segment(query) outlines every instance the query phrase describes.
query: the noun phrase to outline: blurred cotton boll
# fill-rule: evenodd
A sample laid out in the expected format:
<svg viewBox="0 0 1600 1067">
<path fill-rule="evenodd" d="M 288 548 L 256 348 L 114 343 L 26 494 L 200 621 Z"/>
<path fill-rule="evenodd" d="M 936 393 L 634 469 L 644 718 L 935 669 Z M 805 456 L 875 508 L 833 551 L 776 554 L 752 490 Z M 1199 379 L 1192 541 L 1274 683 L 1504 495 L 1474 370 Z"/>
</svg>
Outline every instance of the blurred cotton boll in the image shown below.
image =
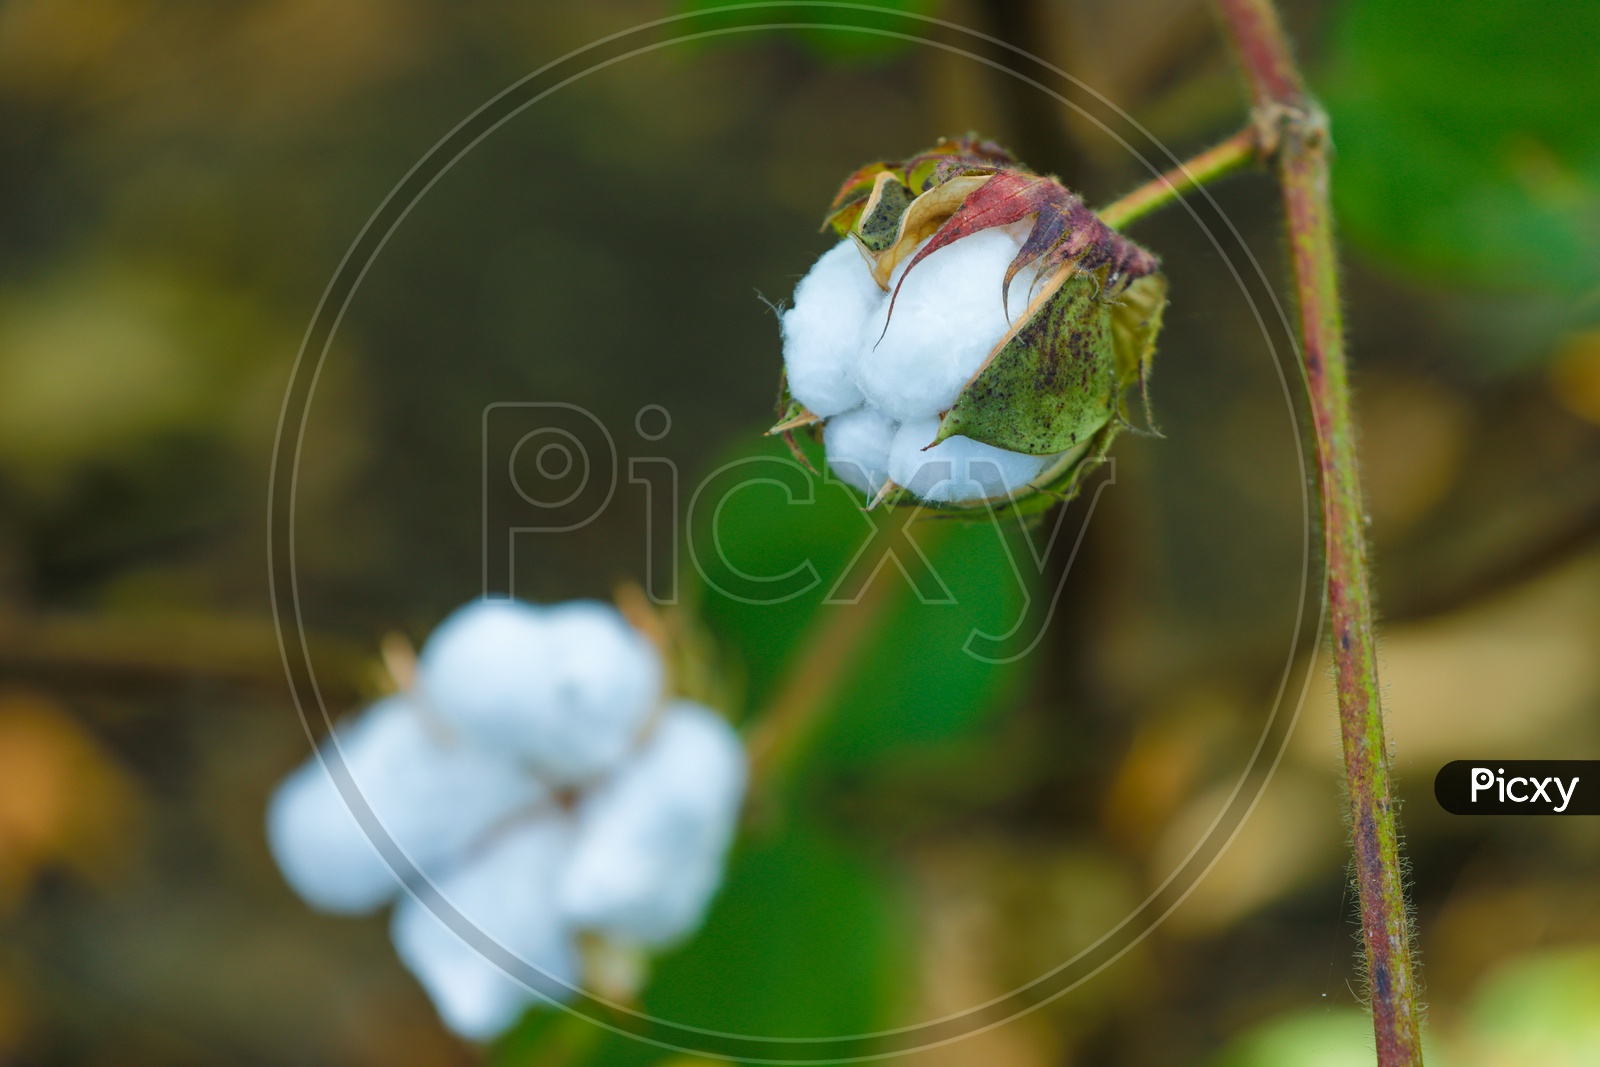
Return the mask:
<svg viewBox="0 0 1600 1067">
<path fill-rule="evenodd" d="M 663 704 L 661 657 L 612 606 L 586 600 L 547 608 L 511 601 L 480 601 L 453 613 L 424 647 L 415 690 L 382 700 L 338 728 L 323 755 L 308 760 L 281 784 L 268 806 L 268 842 L 288 882 L 315 908 L 348 913 L 375 909 L 404 889 L 390 925 L 397 952 L 427 990 L 445 1023 L 463 1036 L 484 1040 L 508 1029 L 529 1005 L 565 997 L 584 980 L 577 938 L 585 934 L 630 952 L 678 941 L 698 926 L 720 882 L 745 789 L 746 757 L 737 733 L 712 710 L 684 700 Z M 422 878 L 406 888 L 358 823 L 328 768 L 341 766 L 383 827 L 415 865 Z M 480 953 L 484 940 L 533 968 L 532 989 L 507 971 L 498 952 Z"/>
<path fill-rule="evenodd" d="M 507 831 L 457 872 L 437 882 L 438 891 L 467 924 L 553 981 L 541 983 L 550 995 L 562 1000 L 579 979 L 574 931 L 555 903 L 556 885 L 573 847 L 570 819 L 550 817 Z M 468 944 L 416 897 L 407 896 L 395 907 L 390 932 L 399 956 L 427 989 L 444 1022 L 459 1034 L 478 1039 L 493 1037 L 508 1028 L 539 996 Z"/>
<path fill-rule="evenodd" d="M 422 871 L 432 873 L 496 822 L 518 810 L 550 802 L 550 789 L 506 761 L 448 736 L 407 699 L 385 699 L 340 727 L 323 751 L 342 760 L 357 791 L 390 836 Z M 372 910 L 391 899 L 401 887 L 399 881 L 363 831 L 321 759 L 312 757 L 279 786 L 268 808 L 268 840 L 286 879 L 308 903 L 331 912 L 356 913 Z"/>
<path fill-rule="evenodd" d="M 419 690 L 444 720 L 481 745 L 513 752 L 553 784 L 573 784 L 616 767 L 659 698 L 663 671 L 656 651 L 610 605 L 584 600 L 545 609 L 519 602 L 488 600 L 462 607 L 442 624 L 424 647 L 419 664 Z"/>
<path fill-rule="evenodd" d="M 562 909 L 587 927 L 639 945 L 655 947 L 671 943 L 698 925 L 717 884 L 744 792 L 746 770 L 743 750 L 736 735 L 722 718 L 692 702 L 682 701 L 670 705 L 635 760 L 585 801 L 580 813 L 580 839 L 561 886 Z"/>
</svg>

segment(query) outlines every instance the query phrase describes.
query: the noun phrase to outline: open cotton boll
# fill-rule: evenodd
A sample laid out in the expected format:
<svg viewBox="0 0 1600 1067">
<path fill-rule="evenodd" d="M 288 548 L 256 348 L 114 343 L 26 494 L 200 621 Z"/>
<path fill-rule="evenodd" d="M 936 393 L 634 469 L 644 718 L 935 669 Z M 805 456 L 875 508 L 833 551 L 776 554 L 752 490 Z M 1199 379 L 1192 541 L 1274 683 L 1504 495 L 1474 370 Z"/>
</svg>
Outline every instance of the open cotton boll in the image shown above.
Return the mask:
<svg viewBox="0 0 1600 1067">
<path fill-rule="evenodd" d="M 829 466 L 840 480 L 870 496 L 876 494 L 888 477 L 889 456 L 896 425 L 888 416 L 873 408 L 860 408 L 831 417 L 824 426 L 823 437 Z"/>
<path fill-rule="evenodd" d="M 337 729 L 338 749 L 355 787 L 388 833 L 413 862 L 430 873 L 509 813 L 550 801 L 549 791 L 510 761 L 436 735 L 416 708 L 402 697 L 385 699 Z M 396 876 L 360 826 L 326 767 L 315 755 L 280 784 L 269 803 L 267 821 L 268 844 L 287 881 L 311 905 L 327 911 L 353 913 L 371 910 L 393 897 L 400 886 Z"/>
<path fill-rule="evenodd" d="M 543 609 L 515 600 L 484 600 L 469 603 L 452 613 L 435 630 L 424 645 L 418 660 L 417 690 L 435 712 L 475 741 L 491 749 L 520 751 L 542 708 L 553 700 L 554 661 L 549 640 L 550 629 Z"/>
<path fill-rule="evenodd" d="M 571 849 L 571 832 L 566 820 L 552 817 L 515 827 L 455 873 L 435 883 L 445 898 L 475 930 L 550 978 L 576 986 L 580 968 L 573 934 L 555 904 L 556 881 Z M 444 1023 L 457 1033 L 480 1041 L 497 1036 L 515 1023 L 526 1007 L 541 1000 L 539 995 L 515 979 L 461 938 L 416 898 L 407 895 L 398 904 L 391 920 L 391 937 L 401 959 L 426 989 Z M 542 980 L 538 984 L 563 1001 L 571 994 Z"/>
<path fill-rule="evenodd" d="M 555 660 L 555 684 L 558 702 L 553 715 L 541 722 L 537 741 L 522 749 L 530 764 L 555 783 L 573 784 L 616 767 L 628 754 L 662 695 L 663 669 L 657 649 L 611 605 L 595 601 L 573 601 L 550 608 L 551 647 Z"/>
<path fill-rule="evenodd" d="M 897 267 L 890 280 L 890 293 L 904 277 L 891 317 L 888 298 L 867 323 L 856 381 L 868 402 L 900 421 L 935 416 L 950 408 L 1009 327 L 1023 316 L 1037 272 L 1031 265 L 1020 271 L 1011 284 L 1009 298 L 1010 321 L 1000 295 L 1003 278 L 1023 239 L 1017 226 L 984 230 L 956 240 L 928 256 L 907 274 L 910 256 Z"/>
<path fill-rule="evenodd" d="M 816 415 L 827 417 L 855 407 L 863 401 L 854 379 L 863 326 L 885 297 L 872 277 L 868 265 L 852 241 L 844 240 L 822 256 L 796 288 L 793 307 L 781 315 L 783 352 L 790 394 Z"/>
<path fill-rule="evenodd" d="M 909 421 L 898 429 L 890 453 L 889 478 L 929 503 L 962 503 L 997 498 L 1020 492 L 1037 476 L 1060 457 L 1056 456 L 1031 456 L 996 448 L 958 435 L 930 448 L 926 448 L 936 437 L 940 426 L 937 417 Z"/>
<path fill-rule="evenodd" d="M 721 717 L 693 702 L 678 701 L 666 710 L 642 752 L 618 774 L 580 807 L 577 845 L 558 894 L 564 913 L 577 924 L 636 945 L 659 946 L 674 941 L 697 926 L 721 878 L 722 863 L 734 831 L 746 783 L 746 756 L 736 733 Z"/>
<path fill-rule="evenodd" d="M 418 671 L 418 688 L 439 714 L 482 746 L 512 754 L 556 784 L 571 784 L 612 768 L 623 757 L 658 699 L 662 669 L 655 650 L 611 605 L 581 600 L 545 609 L 513 601 L 480 601 L 457 611 L 438 628 L 422 650 Z"/>
</svg>

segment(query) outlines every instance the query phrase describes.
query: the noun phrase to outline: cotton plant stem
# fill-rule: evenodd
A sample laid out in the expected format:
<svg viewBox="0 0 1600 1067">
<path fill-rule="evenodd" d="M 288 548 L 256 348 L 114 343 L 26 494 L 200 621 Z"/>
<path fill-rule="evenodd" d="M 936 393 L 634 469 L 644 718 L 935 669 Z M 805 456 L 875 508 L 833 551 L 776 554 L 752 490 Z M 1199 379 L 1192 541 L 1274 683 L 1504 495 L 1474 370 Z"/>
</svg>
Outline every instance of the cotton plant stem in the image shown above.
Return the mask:
<svg viewBox="0 0 1600 1067">
<path fill-rule="evenodd" d="M 1305 89 L 1270 0 L 1215 0 L 1253 96 L 1258 128 L 1276 153 L 1298 309 L 1302 352 L 1316 433 L 1324 531 L 1329 615 L 1367 973 L 1379 1067 L 1421 1067 L 1422 1055 L 1410 931 L 1402 885 L 1398 828 L 1393 803 L 1379 686 L 1362 501 L 1351 412 L 1329 194 L 1327 122 Z"/>
<path fill-rule="evenodd" d="M 1114 230 L 1121 230 L 1133 222 L 1170 204 L 1192 191 L 1253 164 L 1261 158 L 1259 130 L 1252 127 L 1243 130 L 1217 145 L 1136 189 L 1096 212 L 1100 219 Z"/>
</svg>

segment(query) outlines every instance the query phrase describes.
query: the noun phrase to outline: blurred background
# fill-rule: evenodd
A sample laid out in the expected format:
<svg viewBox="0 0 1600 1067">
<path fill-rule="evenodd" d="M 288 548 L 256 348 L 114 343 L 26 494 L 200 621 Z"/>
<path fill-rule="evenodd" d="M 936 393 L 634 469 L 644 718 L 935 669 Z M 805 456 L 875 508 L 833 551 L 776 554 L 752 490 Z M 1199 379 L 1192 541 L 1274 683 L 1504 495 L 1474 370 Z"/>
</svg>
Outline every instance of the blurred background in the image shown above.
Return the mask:
<svg viewBox="0 0 1600 1067">
<path fill-rule="evenodd" d="M 268 481 L 274 434 L 302 334 L 348 245 L 404 172 L 473 108 L 532 70 L 598 38 L 696 7 L 681 0 L 446 4 L 424 0 L 12 0 L 0 7 L 0 1062 L 23 1064 L 596 1064 L 694 1061 L 546 1013 L 487 1050 L 451 1038 L 393 954 L 383 921 L 315 915 L 278 878 L 261 833 L 267 793 L 311 748 L 284 678 L 267 586 Z M 859 640 L 780 781 L 768 783 L 704 931 L 657 965 L 643 1006 L 677 1022 L 745 1033 L 820 1037 L 925 1022 L 999 998 L 1096 944 L 1178 870 L 1170 917 L 1093 977 L 1013 1023 L 908 1058 L 917 1065 L 1318 1065 L 1370 1063 L 1331 693 L 1313 649 L 1317 563 L 1306 519 L 1300 381 L 1272 300 L 1286 300 L 1273 182 L 1249 173 L 1132 231 L 1166 260 L 1172 296 L 1152 391 L 1163 438 L 1127 436 L 1069 569 L 1086 502 L 1072 504 L 1043 575 L 1017 582 L 1018 534 L 947 526 L 927 544 L 957 603 L 918 605 L 890 566 L 887 617 Z M 1150 176 L 1136 154 L 1195 152 L 1241 125 L 1246 105 L 1202 0 L 904 0 L 897 6 L 1019 45 L 1083 84 L 957 30 L 886 14 L 782 11 L 783 19 L 866 26 L 723 33 L 621 59 L 629 48 L 757 19 L 720 14 L 648 31 L 590 55 L 616 60 L 516 115 L 439 180 L 378 255 L 334 337 L 307 418 L 296 491 L 297 589 L 322 692 L 336 714 L 372 695 L 383 634 L 416 639 L 482 587 L 485 406 L 549 400 L 582 405 L 610 428 L 620 455 L 670 458 L 688 491 L 725 461 L 764 454 L 780 357 L 771 310 L 828 243 L 816 228 L 838 181 L 854 167 L 975 129 L 1101 203 Z M 1396 767 L 1437 1064 L 1593 1064 L 1600 1056 L 1600 821 L 1455 817 L 1433 802 L 1432 775 L 1451 758 L 1600 757 L 1600 104 L 1592 66 L 1600 9 L 1584 0 L 1290 3 L 1284 14 L 1333 121 L 1339 210 Z M 682 570 L 682 602 L 714 640 L 736 721 L 758 723 L 807 639 L 844 609 L 821 604 L 867 530 L 852 500 L 826 486 L 802 509 L 774 485 L 729 497 L 716 564 Z M 599 594 L 646 577 L 648 497 L 628 481 L 583 533 L 522 542 L 514 591 L 535 600 Z M 1034 619 L 1059 583 L 1060 605 L 1033 652 L 1003 664 L 964 655 L 966 635 Z M 717 571 L 777 574 L 808 557 L 826 581 L 781 606 L 743 604 Z M 1240 780 L 1259 802 L 1225 852 L 1209 833 Z M 634 417 L 652 403 L 669 412 L 670 431 L 650 441 Z M 1283 753 L 1270 783 L 1252 752 Z M 710 536 L 690 523 L 679 553 Z"/>
</svg>

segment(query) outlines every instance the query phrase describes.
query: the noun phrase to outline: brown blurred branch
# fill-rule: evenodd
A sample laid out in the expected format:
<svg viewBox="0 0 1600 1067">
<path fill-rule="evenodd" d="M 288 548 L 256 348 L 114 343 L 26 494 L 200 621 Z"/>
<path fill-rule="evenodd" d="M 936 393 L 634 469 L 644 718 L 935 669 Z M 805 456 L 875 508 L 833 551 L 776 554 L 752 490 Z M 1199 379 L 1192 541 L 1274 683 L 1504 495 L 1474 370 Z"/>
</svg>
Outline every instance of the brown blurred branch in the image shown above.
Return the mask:
<svg viewBox="0 0 1600 1067">
<path fill-rule="evenodd" d="M 0 616 L 0 667 L 9 673 L 37 677 L 52 682 L 99 685 L 166 685 L 201 679 L 281 692 L 285 679 L 275 628 L 266 619 L 206 616 L 150 619 L 97 615 L 10 616 Z M 370 658 L 348 643 L 320 637 L 312 650 L 321 683 L 336 702 L 355 698 L 362 689 L 361 680 Z"/>
</svg>

